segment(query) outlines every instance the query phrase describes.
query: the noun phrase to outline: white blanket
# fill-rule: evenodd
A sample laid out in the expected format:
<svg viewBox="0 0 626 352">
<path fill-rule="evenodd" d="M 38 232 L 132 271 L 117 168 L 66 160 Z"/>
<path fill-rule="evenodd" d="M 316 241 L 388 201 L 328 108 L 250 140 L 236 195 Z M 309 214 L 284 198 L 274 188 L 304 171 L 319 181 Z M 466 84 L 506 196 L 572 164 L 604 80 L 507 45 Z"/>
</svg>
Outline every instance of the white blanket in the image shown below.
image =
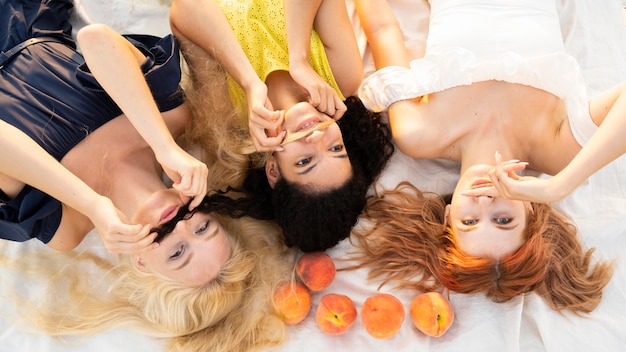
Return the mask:
<svg viewBox="0 0 626 352">
<path fill-rule="evenodd" d="M 576 221 L 584 246 L 596 248 L 595 258 L 616 259 L 616 271 L 605 292 L 604 299 L 597 309 L 585 318 L 553 312 L 536 294 L 518 297 L 509 303 L 495 304 L 480 295 L 450 294 L 457 318 L 450 330 L 441 338 L 429 338 L 417 331 L 407 317 L 398 335 L 389 340 L 378 340 L 367 335 L 359 319 L 345 335 L 327 336 L 316 327 L 314 312 L 321 295 L 331 292 L 345 294 L 351 297 L 359 310 L 367 297 L 377 292 L 378 283 L 366 281 L 366 271 L 339 272 L 331 287 L 313 295 L 314 306 L 306 320 L 300 324 L 289 328 L 288 342 L 279 351 L 512 351 L 623 351 L 626 346 L 626 192 L 626 157 L 622 157 L 593 176 L 571 195 L 558 204 Z M 626 79 L 626 33 L 622 0 L 562 0 L 562 26 L 568 50 L 578 58 L 592 95 Z M 44 351 L 48 352 L 83 351 L 164 351 L 164 342 L 124 330 L 116 330 L 87 338 L 52 339 L 44 335 L 24 333 L 0 317 L 0 351 Z M 147 33 L 162 35 L 169 32 L 167 13 L 169 5 L 168 0 L 77 0 L 76 24 L 99 22 L 107 23 L 122 33 Z M 413 160 L 397 152 L 382 177 L 381 186 L 389 188 L 403 180 L 408 180 L 425 189 L 437 191 L 450 191 L 456 179 L 456 169 L 453 164 L 424 160 Z M 428 8 L 422 0 L 388 0 L 396 10 L 408 43 L 420 44 L 424 37 L 419 31 L 426 25 Z M 382 291 L 394 293 L 407 307 L 417 292 L 383 287 Z M 34 298 L 45 297 L 45 288 L 37 287 L 35 283 L 23 282 L 20 287 Z M 97 235 L 92 233 L 81 246 L 103 253 Z M 344 241 L 328 253 L 340 259 L 350 249 L 349 241 Z M 34 242 L 10 246 L 17 254 L 42 247 Z M 363 35 L 358 33 L 366 64 L 366 73 L 373 69 Z M 25 277 L 13 277 L 0 270 L 1 280 L 27 281 Z M 349 10 L 353 13 L 353 0 L 347 0 Z M 1 300 L 0 305 L 10 307 L 10 302 Z M 345 265 L 336 260 L 338 267 Z"/>
</svg>

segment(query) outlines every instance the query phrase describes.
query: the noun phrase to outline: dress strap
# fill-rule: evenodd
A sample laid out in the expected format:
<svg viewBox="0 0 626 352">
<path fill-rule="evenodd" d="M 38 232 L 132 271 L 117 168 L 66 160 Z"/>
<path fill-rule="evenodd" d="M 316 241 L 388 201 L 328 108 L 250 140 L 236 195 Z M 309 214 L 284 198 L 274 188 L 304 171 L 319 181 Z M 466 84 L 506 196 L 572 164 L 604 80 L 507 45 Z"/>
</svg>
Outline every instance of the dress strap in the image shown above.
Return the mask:
<svg viewBox="0 0 626 352">
<path fill-rule="evenodd" d="M 22 42 L 18 44 L 6 51 L 0 52 L 0 69 L 2 69 L 7 62 L 15 55 L 27 47 L 34 44 L 44 42 L 55 42 L 65 44 L 67 44 L 67 42 L 59 38 L 54 37 L 50 36 L 45 36 L 43 37 L 39 37 L 31 38 Z"/>
</svg>

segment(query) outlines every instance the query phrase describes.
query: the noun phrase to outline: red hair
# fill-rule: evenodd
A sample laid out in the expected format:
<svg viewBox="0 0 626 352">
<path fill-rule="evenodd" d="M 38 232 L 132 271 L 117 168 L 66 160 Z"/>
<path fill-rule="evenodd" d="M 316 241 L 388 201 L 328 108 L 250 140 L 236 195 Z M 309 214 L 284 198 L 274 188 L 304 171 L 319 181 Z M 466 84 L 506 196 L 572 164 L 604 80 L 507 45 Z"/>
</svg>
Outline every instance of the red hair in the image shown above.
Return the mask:
<svg viewBox="0 0 626 352">
<path fill-rule="evenodd" d="M 578 240 L 576 228 L 565 215 L 547 204 L 533 203 L 534 212 L 528 214 L 524 244 L 515 252 L 500 259 L 467 255 L 460 249 L 450 228 L 444 225 L 445 199 L 435 194 L 422 192 L 408 182 L 403 182 L 394 189 L 373 196 L 369 199 L 363 218 L 370 222 L 371 226 L 355 229 L 354 234 L 359 250 L 352 255 L 360 263 L 354 268 L 371 267 L 370 278 L 382 279 L 381 285 L 392 282 L 402 287 L 412 287 L 422 291 L 429 291 L 445 287 L 459 293 L 484 293 L 495 302 L 505 302 L 520 294 L 535 292 L 545 299 L 552 309 L 559 311 L 565 309 L 577 312 L 590 312 L 600 303 L 603 289 L 611 278 L 612 266 L 607 262 L 592 263 L 593 249 L 584 250 Z"/>
</svg>

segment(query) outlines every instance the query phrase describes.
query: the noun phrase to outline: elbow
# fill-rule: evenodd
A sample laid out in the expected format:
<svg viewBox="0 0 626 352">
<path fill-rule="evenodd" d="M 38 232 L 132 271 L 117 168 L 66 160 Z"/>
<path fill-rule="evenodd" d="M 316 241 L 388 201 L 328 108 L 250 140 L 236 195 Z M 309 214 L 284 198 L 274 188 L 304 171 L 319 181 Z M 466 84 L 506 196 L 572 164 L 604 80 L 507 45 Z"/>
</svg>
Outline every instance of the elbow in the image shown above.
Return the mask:
<svg viewBox="0 0 626 352">
<path fill-rule="evenodd" d="M 170 28 L 172 32 L 176 37 L 180 36 L 182 31 L 184 27 L 185 21 L 189 21 L 190 15 L 188 10 L 198 6 L 194 2 L 187 0 L 173 0 L 171 4 L 169 14 L 169 18 Z M 207 1 L 215 1 L 213 0 L 204 0 Z"/>
</svg>

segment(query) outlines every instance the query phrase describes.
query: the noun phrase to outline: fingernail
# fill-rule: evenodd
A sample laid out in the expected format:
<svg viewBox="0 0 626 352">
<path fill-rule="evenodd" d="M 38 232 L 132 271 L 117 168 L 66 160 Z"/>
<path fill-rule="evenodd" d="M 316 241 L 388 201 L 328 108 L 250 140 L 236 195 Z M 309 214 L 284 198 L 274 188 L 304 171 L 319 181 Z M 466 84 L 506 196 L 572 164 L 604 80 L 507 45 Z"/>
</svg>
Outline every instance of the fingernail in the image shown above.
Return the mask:
<svg viewBox="0 0 626 352">
<path fill-rule="evenodd" d="M 284 151 L 284 148 L 282 147 L 278 147 L 274 150 L 277 152 L 281 152 Z"/>
<path fill-rule="evenodd" d="M 500 151 L 496 151 L 495 154 L 495 158 L 497 159 L 501 157 L 500 153 L 498 152 Z"/>
</svg>

